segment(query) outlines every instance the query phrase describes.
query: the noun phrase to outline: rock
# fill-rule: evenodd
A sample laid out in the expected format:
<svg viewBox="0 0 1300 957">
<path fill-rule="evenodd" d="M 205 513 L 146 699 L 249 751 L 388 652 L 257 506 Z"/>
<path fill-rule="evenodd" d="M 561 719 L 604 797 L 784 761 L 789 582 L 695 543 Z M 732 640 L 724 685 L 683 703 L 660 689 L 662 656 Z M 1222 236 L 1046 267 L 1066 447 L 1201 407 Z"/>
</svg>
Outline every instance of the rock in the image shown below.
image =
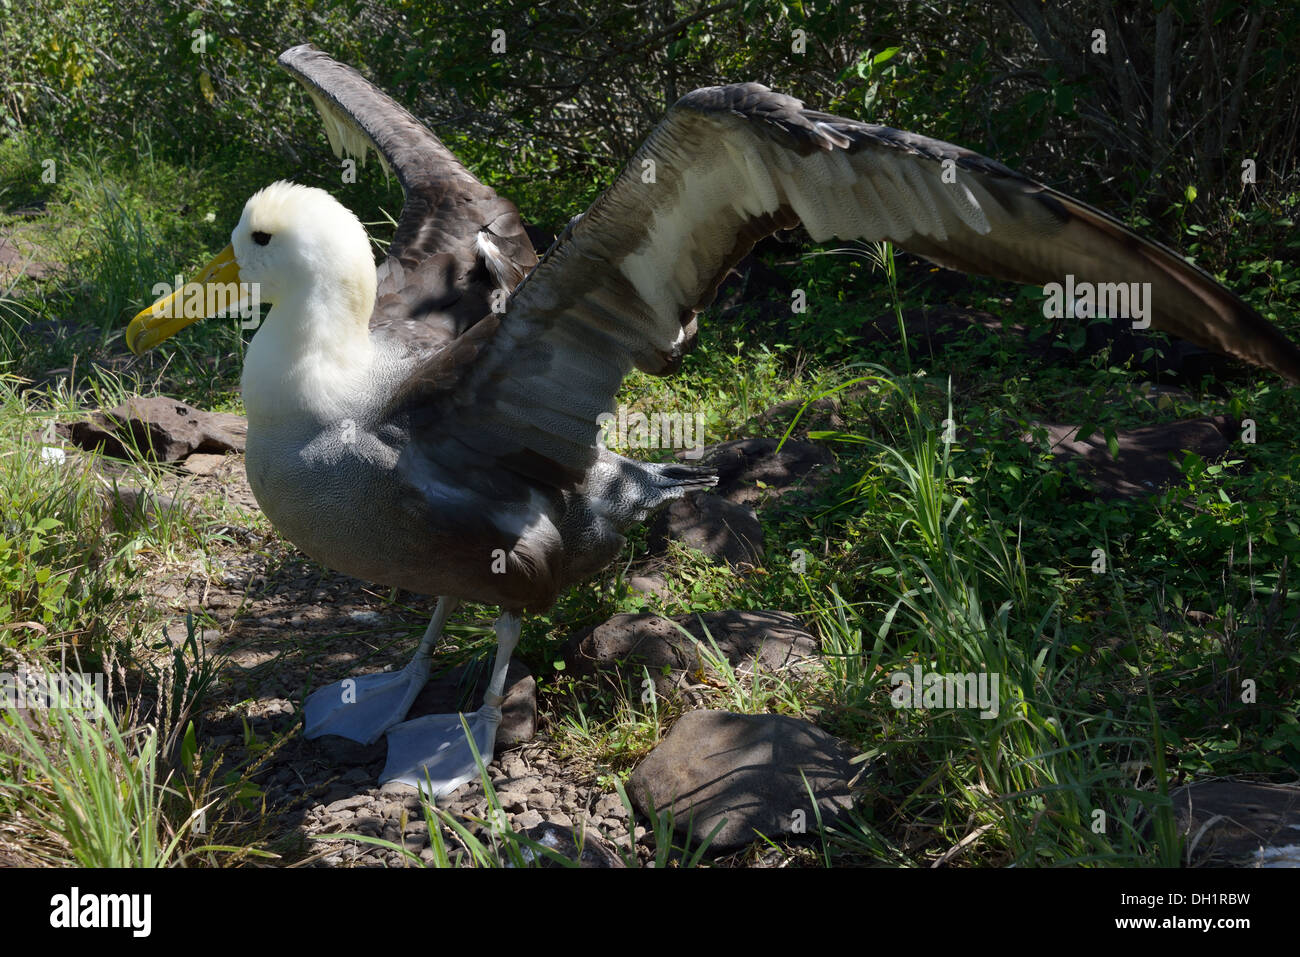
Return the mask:
<svg viewBox="0 0 1300 957">
<path fill-rule="evenodd" d="M 668 539 L 678 541 L 705 554 L 709 558 L 735 566 L 759 566 L 764 554 L 762 529 L 753 510 L 747 506 L 732 503 L 712 493 L 693 493 L 673 502 L 656 517 L 649 531 L 649 549 L 652 555 L 666 552 Z"/>
<path fill-rule="evenodd" d="M 720 284 L 712 307 L 720 311 L 722 318 L 741 313 L 738 307 L 748 304 L 762 304 L 774 309 L 784 319 L 789 321 L 792 313 L 791 308 L 792 284 L 785 275 L 769 266 L 759 257 L 749 254 L 729 270 Z"/>
<path fill-rule="evenodd" d="M 751 671 L 756 661 L 766 673 L 786 669 L 796 670 L 813 665 L 819 647 L 816 639 L 804 629 L 798 618 L 785 612 L 727 610 L 670 619 L 651 614 L 620 614 L 587 631 L 577 633 L 564 643 L 563 657 L 575 677 L 612 669 L 636 679 L 645 665 L 660 694 L 666 694 L 686 683 L 692 683 L 701 665 L 697 641 L 707 643 L 706 630 L 730 664 L 740 672 Z M 689 633 L 684 635 L 679 624 Z"/>
<path fill-rule="evenodd" d="M 543 820 L 542 816 L 538 811 L 529 809 L 515 815 L 511 825 L 518 831 L 525 831 L 542 824 Z"/>
<path fill-rule="evenodd" d="M 325 807 L 325 813 L 336 816 L 339 812 L 352 810 L 371 804 L 372 798 L 367 795 L 357 795 L 334 801 Z"/>
<path fill-rule="evenodd" d="M 69 429 L 70 439 L 84 450 L 100 449 L 106 455 L 121 458 L 134 458 L 140 455 L 159 461 L 178 461 L 195 452 L 214 454 L 244 451 L 248 425 L 242 417 L 227 413 L 211 413 L 196 409 L 182 402 L 164 397 L 135 397 L 107 412 L 93 412 L 89 420 L 72 424 Z"/>
<path fill-rule="evenodd" d="M 1300 867 L 1300 786 L 1225 780 L 1186 785 L 1173 791 L 1171 797 L 1177 822 L 1195 863 L 1244 866 Z"/>
<path fill-rule="evenodd" d="M 502 770 L 508 775 L 510 779 L 519 779 L 525 777 L 529 774 L 529 767 L 522 761 L 518 755 L 509 755 L 501 760 Z"/>
<path fill-rule="evenodd" d="M 507 670 L 505 700 L 502 706 L 502 720 L 497 732 L 496 749 L 500 751 L 531 740 L 536 733 L 537 715 L 536 682 L 526 666 L 516 659 L 512 659 Z M 473 664 L 459 666 L 444 674 L 433 677 L 415 700 L 407 716 L 407 721 L 429 714 L 441 714 L 462 711 L 467 713 L 480 707 L 490 675 L 488 667 L 483 667 L 470 695 L 462 684 Z"/>
<path fill-rule="evenodd" d="M 627 583 L 630 590 L 666 601 L 670 600 L 673 596 L 667 585 L 666 581 L 661 573 L 655 572 L 650 574 L 633 576 L 628 579 Z"/>
<path fill-rule="evenodd" d="M 606 818 L 623 818 L 627 816 L 627 810 L 618 794 L 608 794 L 603 796 L 598 800 L 594 809 L 596 813 Z"/>
<path fill-rule="evenodd" d="M 505 790 L 497 792 L 497 799 L 502 808 L 507 811 L 514 812 L 522 812 L 525 808 L 526 799 L 524 794 L 518 792 L 513 790 Z"/>
<path fill-rule="evenodd" d="M 1221 380 L 1232 376 L 1232 360 L 1219 352 L 1212 352 L 1177 338 L 1161 341 L 1134 329 L 1131 319 L 1094 320 L 1087 324 L 1083 355 L 1090 356 L 1109 349 L 1108 364 L 1122 367 L 1128 365 L 1133 369 L 1154 377 L 1194 384 L 1210 374 Z M 1083 357 L 1058 348 L 1058 353 L 1076 363 Z"/>
<path fill-rule="evenodd" d="M 221 454 L 193 453 L 184 459 L 182 467 L 187 472 L 197 475 L 210 475 L 219 471 L 230 461 L 227 455 Z"/>
<path fill-rule="evenodd" d="M 132 524 L 130 520 L 155 520 L 164 515 L 177 515 L 184 511 L 183 507 L 179 507 L 176 499 L 171 496 L 155 493 L 133 486 L 116 484 L 102 491 L 110 511 L 110 517 L 119 520 L 119 524 L 126 525 Z"/>
<path fill-rule="evenodd" d="M 720 443 L 706 448 L 698 463 L 715 468 L 718 473 L 718 483 L 713 493 L 737 505 L 758 506 L 770 499 L 778 499 L 790 492 L 810 489 L 820 481 L 821 473 L 834 466 L 834 458 L 827 449 L 815 443 L 791 439 L 782 444 L 775 438 L 750 438 Z"/>
<path fill-rule="evenodd" d="M 529 795 L 533 794 L 541 789 L 543 785 L 542 778 L 535 774 L 530 774 L 523 777 L 517 778 L 512 780 L 509 785 L 510 789 Z"/>
<path fill-rule="evenodd" d="M 48 253 L 44 247 L 31 241 L 28 235 L 35 230 L 27 229 L 7 229 L 5 235 L 0 238 L 0 285 L 4 286 L 6 294 L 12 291 L 12 286 L 22 275 L 37 281 L 49 279 L 64 268 L 47 259 Z"/>
<path fill-rule="evenodd" d="M 1150 426 L 1117 433 L 1119 459 L 1111 456 L 1103 434 L 1099 430 L 1081 442 L 1077 436 L 1078 427 L 1069 425 L 1046 425 L 1049 446 L 1056 457 L 1081 459 L 1092 482 L 1102 497 L 1132 497 L 1154 491 L 1181 478 L 1181 460 L 1187 451 L 1194 451 L 1208 462 L 1220 458 L 1240 436 L 1240 423 L 1235 417 L 1223 415 Z M 1022 437 L 1028 442 L 1035 442 L 1032 432 Z"/>
<path fill-rule="evenodd" d="M 809 431 L 837 431 L 844 427 L 845 421 L 839 413 L 840 403 L 836 397 L 829 396 L 808 403 L 806 409 L 804 402 L 794 399 L 782 402 L 769 408 L 756 417 L 755 424 L 768 435 L 779 440 L 793 423 L 792 438 L 806 437 Z M 787 440 L 783 453 L 790 444 Z"/>
<path fill-rule="evenodd" d="M 700 842 L 720 823 L 720 828 L 709 846 L 714 851 L 746 846 L 758 837 L 816 833 L 818 816 L 809 793 L 817 800 L 823 825 L 837 819 L 852 806 L 850 750 L 845 743 L 808 722 L 784 715 L 744 715 L 721 711 L 696 711 L 683 714 L 664 741 L 638 766 L 629 779 L 627 792 L 639 811 L 653 818 L 656 813 L 671 807 L 675 832 L 683 837 L 690 827 L 694 842 Z"/>
<path fill-rule="evenodd" d="M 792 440 L 781 445 L 776 438 L 749 438 L 707 447 L 697 464 L 710 466 L 718 470 L 718 484 L 714 492 L 693 493 L 672 503 L 654 519 L 649 532 L 649 548 L 651 555 L 662 555 L 669 539 L 680 541 L 714 559 L 738 567 L 759 565 L 764 557 L 764 536 L 753 507 L 796 491 L 806 491 L 820 481 L 821 473 L 835 463 L 829 451 L 811 442 Z M 640 590 L 657 593 L 650 580 Z"/>
<path fill-rule="evenodd" d="M 601 838 L 590 832 L 586 832 L 578 839 L 570 828 L 558 825 L 552 821 L 539 824 L 526 830 L 525 836 L 536 843 L 555 851 L 569 860 L 578 862 L 578 866 L 584 868 L 624 868 L 625 864 L 616 851 Z M 533 860 L 535 855 L 539 867 L 559 867 L 564 866 L 550 857 L 525 846 L 523 850 L 526 859 Z"/>
</svg>

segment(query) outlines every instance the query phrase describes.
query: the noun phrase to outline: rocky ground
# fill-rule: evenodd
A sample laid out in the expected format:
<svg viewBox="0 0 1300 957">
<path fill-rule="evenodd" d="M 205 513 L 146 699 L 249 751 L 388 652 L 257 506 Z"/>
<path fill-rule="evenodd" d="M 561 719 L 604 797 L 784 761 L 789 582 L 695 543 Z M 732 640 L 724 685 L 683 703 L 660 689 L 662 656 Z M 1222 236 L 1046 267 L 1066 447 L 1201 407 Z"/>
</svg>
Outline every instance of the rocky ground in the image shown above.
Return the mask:
<svg viewBox="0 0 1300 957">
<path fill-rule="evenodd" d="M 386 591 L 311 564 L 265 532 L 243 470 L 243 422 L 234 416 L 212 416 L 173 400 L 155 398 L 61 429 L 62 445 L 129 457 L 140 447 L 180 466 L 162 493 L 147 494 L 122 483 L 112 493 L 122 509 L 200 509 L 232 518 L 213 529 L 207 558 L 190 568 L 169 563 L 147 582 L 148 599 L 166 612 L 172 641 L 183 641 L 185 613 L 195 615 L 208 656 L 221 660 L 220 679 L 208 695 L 199 725 L 203 748 L 224 753 L 223 770 L 248 767 L 247 809 L 261 816 L 262 843 L 290 861 L 321 866 L 400 866 L 413 860 L 399 851 L 340 836 L 349 833 L 393 842 L 426 863 L 436 856 L 416 794 L 402 786 L 379 787 L 387 744 L 362 746 L 331 737 L 310 742 L 301 735 L 300 704 L 309 689 L 349 675 L 399 668 L 407 661 L 433 602 L 407 595 L 397 604 Z M 720 612 L 700 619 L 625 615 L 571 636 L 562 654 L 577 677 L 648 667 L 658 693 L 685 712 L 628 781 L 632 812 L 590 762 L 559 747 L 545 710 L 538 714 L 536 681 L 516 662 L 490 783 L 510 828 L 570 854 L 595 867 L 645 863 L 654 856 L 652 808 L 674 807 L 679 832 L 693 813 L 695 837 L 719 827 L 711 850 L 739 863 L 780 863 L 788 858 L 754 843 L 754 831 L 799 842 L 815 812 L 832 821 L 860 795 L 849 748 L 806 721 L 777 715 L 735 715 L 707 708 L 709 679 L 698 649 L 705 629 L 737 671 L 756 668 L 798 681 L 817 667 L 818 642 L 803 623 L 783 612 Z M 631 586 L 650 595 L 666 586 L 656 566 L 673 540 L 743 570 L 761 564 L 766 553 L 757 512 L 816 486 L 835 466 L 828 448 L 803 439 L 809 429 L 839 426 L 838 405 L 825 399 L 806 413 L 794 440 L 778 450 L 775 437 L 757 437 L 711 447 L 706 459 L 720 469 L 719 487 L 675 504 L 652 523 L 649 558 L 632 571 Z M 1079 458 L 1101 495 L 1136 495 L 1179 477 L 1169 453 L 1193 448 L 1209 460 L 1222 455 L 1238 423 L 1223 418 L 1192 420 L 1120 433 L 1118 461 L 1097 435 L 1080 441 L 1071 425 L 1044 424 L 1048 442 L 1062 461 Z M 445 802 L 445 809 L 489 840 L 489 800 L 480 782 L 470 782 Z M 460 698 L 463 671 L 437 678 L 415 706 L 411 716 L 477 707 Z M 915 341 L 939 349 L 956 321 L 948 314 L 913 317 Z M 770 436 L 780 436 L 796 409 L 777 406 L 757 423 Z M 466 634 L 462 627 L 439 651 L 452 659 Z M 964 325 L 989 326 L 978 314 Z M 810 796 L 798 769 L 814 784 Z"/>
<path fill-rule="evenodd" d="M 181 508 L 249 518 L 217 526 L 206 560 L 191 567 L 165 566 L 146 583 L 151 601 L 167 611 L 172 643 L 184 641 L 186 612 L 196 617 L 207 656 L 221 661 L 221 678 L 205 699 L 199 737 L 205 748 L 223 752 L 229 769 L 261 760 L 251 779 L 264 812 L 267 838 L 287 856 L 327 866 L 394 866 L 411 860 L 399 852 L 351 840 L 314 840 L 328 834 L 357 834 L 392 841 L 427 862 L 434 854 L 415 792 L 401 785 L 378 786 L 387 750 L 383 739 L 367 747 L 331 736 L 311 742 L 301 735 L 299 706 L 309 688 L 350 675 L 399 668 L 408 660 L 433 601 L 404 595 L 409 604 L 393 605 L 385 591 L 317 566 L 280 546 L 252 520 L 256 506 L 242 466 L 243 423 L 236 417 L 209 414 L 170 399 L 139 400 L 59 430 L 71 445 L 127 456 L 140 447 L 181 464 L 161 490 L 149 493 L 119 481 L 112 493 L 121 509 L 146 512 Z M 633 813 L 584 759 L 565 756 L 538 720 L 536 682 L 516 660 L 511 671 L 491 783 L 510 828 L 548 843 L 568 833 L 583 842 L 587 861 L 612 864 L 649 859 L 651 818 Z M 578 677 L 649 665 L 663 694 L 689 707 L 704 703 L 709 688 L 695 643 L 710 634 L 718 649 L 743 674 L 756 665 L 766 673 L 799 676 L 811 668 L 818 644 L 798 620 L 782 613 L 722 612 L 674 623 L 654 615 L 622 616 L 573 636 L 562 652 Z M 696 507 L 661 521 L 643 579 L 650 581 L 666 540 L 688 541 L 718 560 L 749 564 L 762 557 L 762 532 L 752 506 L 781 498 L 833 464 L 827 451 L 798 440 L 778 453 L 773 439 L 723 444 L 710 452 L 723 477 L 716 494 L 701 495 Z M 849 750 L 803 721 L 811 755 L 790 747 L 798 738 L 768 725 L 796 719 L 754 715 L 757 726 L 709 726 L 692 735 L 677 731 L 664 743 L 688 752 L 735 753 L 737 762 L 753 764 L 758 753 L 768 769 L 827 766 L 825 818 L 848 807 Z M 731 779 L 725 759 L 709 763 L 709 800 L 697 802 L 695 828 L 728 819 L 715 838 L 713 851 L 740 852 L 754 841 L 736 813 L 763 818 L 762 833 L 781 834 L 779 815 L 801 800 L 789 779 L 767 773 L 760 782 L 736 780 L 719 792 L 717 782 Z M 463 668 L 432 680 L 410 715 L 472 709 L 480 702 L 459 700 Z M 481 783 L 472 781 L 442 805 L 457 819 L 482 822 L 490 809 Z M 670 806 L 673 798 L 651 784 L 628 788 L 641 809 Z M 453 658 L 459 644 L 454 634 L 439 652 Z M 793 826 L 813 818 L 808 807 Z"/>
</svg>

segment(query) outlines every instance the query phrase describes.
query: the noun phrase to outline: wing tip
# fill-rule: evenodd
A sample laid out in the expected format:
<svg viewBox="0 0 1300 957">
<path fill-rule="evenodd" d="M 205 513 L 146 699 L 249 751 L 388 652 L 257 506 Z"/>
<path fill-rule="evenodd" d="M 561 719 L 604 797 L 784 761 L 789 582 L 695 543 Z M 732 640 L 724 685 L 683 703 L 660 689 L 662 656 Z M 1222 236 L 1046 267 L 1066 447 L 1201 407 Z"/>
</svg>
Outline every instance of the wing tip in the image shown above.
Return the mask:
<svg viewBox="0 0 1300 957">
<path fill-rule="evenodd" d="M 307 55 L 324 53 L 314 43 L 305 42 L 289 48 L 280 53 L 276 62 L 282 67 L 288 69 L 294 68 L 296 62 Z"/>
</svg>

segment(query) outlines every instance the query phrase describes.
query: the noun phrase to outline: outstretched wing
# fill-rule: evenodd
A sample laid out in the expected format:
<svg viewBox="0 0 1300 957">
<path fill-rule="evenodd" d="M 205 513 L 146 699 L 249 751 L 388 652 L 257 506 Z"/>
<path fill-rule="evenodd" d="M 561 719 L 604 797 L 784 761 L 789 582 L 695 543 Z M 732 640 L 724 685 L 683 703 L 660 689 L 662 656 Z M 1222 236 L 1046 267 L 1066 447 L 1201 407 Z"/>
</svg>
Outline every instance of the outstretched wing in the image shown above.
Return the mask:
<svg viewBox="0 0 1300 957">
<path fill-rule="evenodd" d="M 386 262 L 380 266 L 377 305 L 370 325 L 413 340 L 434 342 L 459 334 L 489 311 L 491 292 L 497 288 L 511 289 L 538 262 L 515 205 L 476 179 L 424 124 L 349 66 L 337 62 L 310 43 L 282 52 L 277 62 L 305 88 L 322 118 L 334 154 L 349 154 L 364 160 L 370 147 L 397 176 L 406 197 Z"/>
<path fill-rule="evenodd" d="M 816 241 L 832 237 L 887 240 L 944 266 L 1027 283 L 1065 282 L 1067 274 L 1094 283 L 1149 283 L 1152 326 L 1300 381 L 1300 350 L 1242 300 L 1167 248 L 1138 236 L 1113 218 L 968 150 L 916 135 L 805 110 L 800 102 L 753 83 L 696 90 L 675 105 L 614 184 L 578 219 L 512 295 L 505 314 L 467 332 L 458 357 L 450 351 L 409 384 L 407 402 L 430 413 L 423 442 L 472 450 L 478 462 L 519 471 L 531 479 L 553 481 L 582 474 L 596 456 L 597 415 L 610 407 L 623 376 L 634 366 L 655 374 L 673 369 L 690 337 L 695 313 L 710 303 L 723 276 L 762 236 L 801 222 Z"/>
</svg>

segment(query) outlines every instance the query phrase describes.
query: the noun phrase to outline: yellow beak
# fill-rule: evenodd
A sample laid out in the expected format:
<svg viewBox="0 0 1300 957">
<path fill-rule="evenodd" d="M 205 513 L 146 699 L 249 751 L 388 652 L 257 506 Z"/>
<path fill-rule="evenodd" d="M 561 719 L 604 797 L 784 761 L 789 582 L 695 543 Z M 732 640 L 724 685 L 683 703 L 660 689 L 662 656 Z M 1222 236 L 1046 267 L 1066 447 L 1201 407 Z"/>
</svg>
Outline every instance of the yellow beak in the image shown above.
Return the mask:
<svg viewBox="0 0 1300 957">
<path fill-rule="evenodd" d="M 186 327 L 217 312 L 236 306 L 240 303 L 240 280 L 239 269 L 232 246 L 228 244 L 202 271 L 196 279 L 138 313 L 127 328 L 126 339 L 128 347 L 137 355 L 154 347 Z"/>
</svg>

